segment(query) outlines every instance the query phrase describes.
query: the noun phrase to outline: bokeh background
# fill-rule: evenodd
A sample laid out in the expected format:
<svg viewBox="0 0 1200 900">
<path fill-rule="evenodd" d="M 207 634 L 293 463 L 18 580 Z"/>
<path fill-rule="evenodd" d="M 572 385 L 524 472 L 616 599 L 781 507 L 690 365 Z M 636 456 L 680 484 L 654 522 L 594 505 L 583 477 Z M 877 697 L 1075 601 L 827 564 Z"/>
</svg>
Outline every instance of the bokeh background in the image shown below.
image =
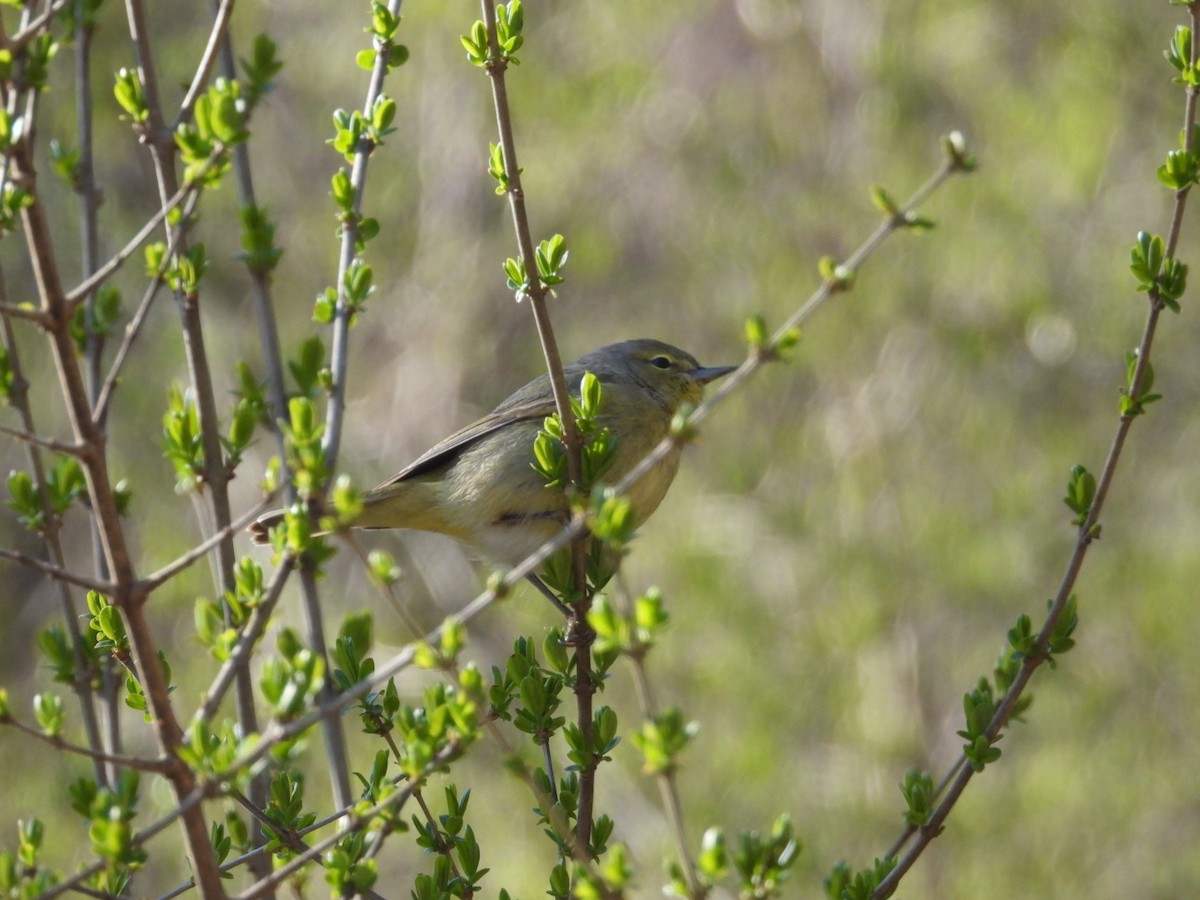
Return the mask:
<svg viewBox="0 0 1200 900">
<path fill-rule="evenodd" d="M 535 236 L 564 233 L 572 254 L 552 315 L 566 355 L 632 336 L 659 336 L 716 365 L 742 359 L 741 321 L 757 312 L 778 323 L 817 285 L 816 258 L 846 255 L 878 221 L 867 191 L 876 182 L 903 197 L 939 165 L 938 138 L 960 128 L 982 163 L 976 175 L 949 183 L 925 208 L 937 230 L 896 236 L 810 325 L 793 363 L 767 368 L 707 423 L 666 502 L 638 540 L 625 572 L 633 591 L 655 583 L 666 593 L 673 625 L 649 664 L 659 699 L 702 723 L 679 778 L 693 844 L 708 825 L 763 829 L 788 812 L 804 845 L 788 895 L 815 896 L 835 859 L 863 866 L 884 853 L 901 829 L 898 783 L 912 765 L 941 774 L 958 753 L 962 694 L 990 669 L 1018 614 L 1041 615 L 1075 539 L 1061 496 L 1073 463 L 1099 471 L 1114 429 L 1125 353 L 1137 343 L 1146 306 L 1126 268 L 1137 230 L 1165 231 L 1170 197 L 1154 176 L 1182 123 L 1183 97 L 1162 54 L 1182 13 L 1167 3 L 1103 4 L 929 0 L 694 0 L 688 4 L 529 0 L 526 45 L 509 81 Z M 1137 424 L 1080 586 L 1079 647 L 1035 679 L 1033 709 L 1003 740 L 1004 759 L 975 780 L 939 838 L 902 886 L 904 897 L 1177 898 L 1200 893 L 1200 794 L 1192 764 L 1200 731 L 1197 517 L 1197 323 L 1188 295 L 1181 316 L 1166 315 L 1154 363 L 1163 399 Z M 476 4 L 410 2 L 401 29 L 412 59 L 387 82 L 398 104 L 397 131 L 372 160 L 366 209 L 383 227 L 368 253 L 379 288 L 354 336 L 343 469 L 368 486 L 487 409 L 540 370 L 531 315 L 507 293 L 500 265 L 514 245 L 507 209 L 484 170 L 494 123 L 487 78 L 467 63 L 457 39 L 480 13 Z M 366 74 L 354 66 L 369 6 L 329 2 L 240 4 L 234 23 L 241 53 L 260 29 L 276 39 L 287 66 L 253 122 L 255 177 L 285 253 L 274 284 L 286 348 L 313 334 L 312 300 L 336 271 L 330 112 L 362 104 Z M 200 532 L 158 443 L 168 384 L 185 377 L 174 308 L 160 301 L 113 410 L 113 466 L 137 491 L 132 524 L 147 572 L 188 548 Z M 101 20 L 96 100 L 106 249 L 113 252 L 155 206 L 150 164 L 117 113 L 105 73 L 132 62 L 121 7 L 106 3 Z M 533 802 L 483 746 L 453 776 L 473 789 L 471 815 L 493 873 L 485 885 L 536 896 L 552 850 L 524 811 Z M 205 203 L 199 232 L 214 262 L 203 298 L 209 344 L 225 390 L 239 358 L 260 367 L 230 185 Z M 628 740 L 602 774 L 599 807 L 615 816 L 639 866 L 639 895 L 657 896 L 669 832 Z M 472 596 L 482 577 L 450 542 L 431 536 L 372 535 L 363 542 L 406 557 L 403 588 L 422 620 L 432 625 Z M 19 707 L 46 682 L 31 636 L 54 612 L 49 586 L 1 563 L 0 677 Z M 34 814 L 62 823 L 66 781 L 87 770 L 10 734 L 0 741 L 0 766 L 22 775 L 0 792 L 0 844 L 14 846 L 13 820 Z M 200 568 L 155 598 L 157 630 L 169 651 L 185 709 L 212 673 L 190 630 L 193 600 L 214 590 Z M 207 33 L 199 5 L 169 2 L 150 9 L 168 101 L 177 102 Z M 472 626 L 469 655 L 487 669 L 521 633 L 541 638 L 555 616 L 537 596 L 524 593 Z M 400 646 L 406 633 L 344 553 L 323 585 L 330 622 L 355 609 L 374 609 L 383 648 Z M 70 140 L 74 98 L 64 51 L 41 134 Z M 48 188 L 68 269 L 77 257 L 76 200 L 61 186 Z M 272 443 L 263 438 L 238 480 L 237 507 L 252 505 Z M 414 863 L 398 847 L 384 861 L 383 894 L 406 897 Z M 627 671 L 619 670 L 604 696 L 629 729 L 638 720 Z M 22 248 L 11 238 L 0 249 L 15 300 L 30 291 Z M 37 400 L 45 429 L 62 426 L 61 406 L 49 381 Z M 5 512 L 0 527 L 4 545 L 39 550 Z M 132 308 L 143 284 L 136 263 L 118 279 Z M 88 564 L 83 517 L 68 526 L 76 560 Z M 310 802 L 327 805 L 315 740 Z M 82 834 L 52 849 L 59 860 L 84 859 Z M 1198 229 L 1189 222 L 1179 255 L 1192 261 Z M 3 447 L 5 466 L 24 466 L 20 447 Z M 175 855 L 156 883 L 183 878 Z M 50 375 L 31 341 L 26 361 Z M 299 621 L 294 594 L 279 622 Z M 147 817 L 168 799 L 148 791 Z"/>
</svg>

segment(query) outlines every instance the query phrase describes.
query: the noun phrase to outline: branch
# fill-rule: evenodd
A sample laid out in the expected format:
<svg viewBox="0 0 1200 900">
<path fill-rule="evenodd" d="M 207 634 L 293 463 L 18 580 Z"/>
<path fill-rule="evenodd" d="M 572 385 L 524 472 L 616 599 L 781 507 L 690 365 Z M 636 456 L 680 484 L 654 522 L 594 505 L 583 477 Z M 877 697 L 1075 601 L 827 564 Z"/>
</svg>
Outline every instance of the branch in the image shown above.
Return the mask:
<svg viewBox="0 0 1200 900">
<path fill-rule="evenodd" d="M 239 532 L 244 528 L 266 509 L 269 501 L 263 500 L 246 512 L 238 519 L 225 527 L 215 532 L 202 542 L 156 572 L 142 579 L 139 584 L 140 591 L 146 596 L 180 572 L 189 567 L 217 547 L 228 537 Z"/>
<path fill-rule="evenodd" d="M 92 412 L 92 421 L 98 426 L 105 421 L 114 391 L 119 381 L 119 377 L 134 342 L 140 333 L 153 301 L 163 284 L 161 272 L 149 283 L 135 314 L 125 329 L 124 336 L 102 385 L 96 394 Z"/>
<path fill-rule="evenodd" d="M 208 81 L 220 47 L 227 34 L 229 20 L 233 9 L 233 0 L 222 0 L 214 20 L 206 47 L 171 131 L 173 131 L 181 124 L 189 120 L 195 103 Z"/>
<path fill-rule="evenodd" d="M 7 435 L 22 442 L 54 452 L 80 458 L 84 457 L 89 449 L 84 445 L 62 441 L 57 439 L 44 437 L 22 430 L 0 425 L 0 434 Z"/>
<path fill-rule="evenodd" d="M 112 258 L 72 289 L 65 294 L 65 301 L 72 308 L 121 268 L 128 259 L 149 237 L 175 208 L 181 204 L 198 190 L 194 185 L 185 185 L 177 190 Z M 219 154 L 214 154 L 213 158 L 200 170 L 205 172 Z"/>
<path fill-rule="evenodd" d="M 689 851 L 675 767 L 671 766 L 658 771 L 656 779 L 659 784 L 661 798 L 669 823 L 689 899 L 705 898 L 706 891 L 701 884 L 696 871 L 695 863 Z M 628 660 L 633 671 L 635 688 L 644 721 L 654 722 L 659 714 L 654 698 L 644 658 L 653 645 L 639 643 L 625 649 L 623 654 Z M 632 604 L 629 591 L 622 577 L 619 582 L 620 589 L 614 593 L 624 608 L 620 610 L 622 616 L 629 616 Z"/>
<path fill-rule="evenodd" d="M 116 589 L 116 584 L 74 573 L 18 551 L 0 548 L 0 558 L 5 558 L 66 584 L 71 584 L 89 590 L 93 590 L 106 595 L 112 595 Z"/>
<path fill-rule="evenodd" d="M 332 388 L 329 393 L 326 411 L 325 434 L 322 443 L 328 469 L 332 472 L 336 467 L 344 418 L 348 364 L 348 345 L 350 322 L 353 312 L 346 298 L 345 276 L 355 257 L 358 238 L 358 223 L 361 213 L 368 163 L 376 145 L 364 138 L 356 149 L 351 168 L 350 182 L 354 189 L 354 199 L 351 211 L 342 226 L 337 285 L 337 297 L 333 326 L 333 337 L 330 365 L 332 376 Z M 375 103 L 382 93 L 383 83 L 388 71 L 387 54 L 377 53 L 364 104 L 364 114 L 369 116 Z M 390 0 L 387 7 L 394 16 L 399 14 L 401 0 Z"/>
<path fill-rule="evenodd" d="M 109 763 L 122 767 L 146 772 L 167 773 L 173 765 L 172 761 L 165 757 L 153 759 L 123 754 L 115 754 L 97 751 L 92 748 L 73 744 L 59 737 L 50 735 L 10 718 L 5 723 L 19 731 L 56 749 L 66 751 L 96 761 Z"/>
<path fill-rule="evenodd" d="M 89 744 L 94 747 L 104 747 L 99 718 L 90 682 L 89 657 L 74 596 L 67 581 L 57 580 L 57 591 L 64 630 L 70 641 L 75 676 L 71 685 L 80 706 L 83 727 Z M 19 415 L 23 434 L 36 435 L 37 427 L 29 397 L 29 385 L 25 375 L 12 321 L 9 316 L 0 314 L 0 328 L 12 378 L 9 391 L 9 402 Z M 45 524 L 53 522 L 56 514 L 49 493 L 42 456 L 35 444 L 26 443 L 27 459 L 36 484 Z M 66 570 L 66 556 L 62 546 L 61 535 L 57 528 L 48 528 L 43 535 L 48 555 L 57 569 Z M 97 783 L 108 784 L 107 773 L 103 765 L 95 765 Z M 0 267 L 0 300 L 7 300 L 8 295 L 3 269 Z"/>
<path fill-rule="evenodd" d="M 355 149 L 350 178 L 354 191 L 352 210 L 343 223 L 337 277 L 337 297 L 334 315 L 331 357 L 332 386 L 328 393 L 322 449 L 328 471 L 335 471 L 344 421 L 349 359 L 349 327 L 354 311 L 346 296 L 346 275 L 356 257 L 359 216 L 362 204 L 369 158 L 375 147 L 373 142 L 364 138 Z M 330 718 L 323 723 L 335 801 L 341 807 L 351 801 L 349 766 L 345 756 L 345 741 L 339 718 Z M 301 560 L 300 575 L 307 637 L 314 652 L 327 659 L 322 609 L 319 602 L 314 568 L 309 562 Z M 388 72 L 388 54 L 377 52 L 364 105 L 365 114 L 369 117 L 376 101 L 381 95 L 384 80 Z M 337 696 L 326 682 L 322 689 L 322 699 L 336 701 Z M 397 16 L 402 0 L 389 0 L 388 10 Z"/>
<path fill-rule="evenodd" d="M 30 321 L 45 329 L 50 329 L 54 324 L 51 317 L 41 310 L 28 306 L 3 303 L 0 307 L 0 314 L 10 317 Z"/>
</svg>

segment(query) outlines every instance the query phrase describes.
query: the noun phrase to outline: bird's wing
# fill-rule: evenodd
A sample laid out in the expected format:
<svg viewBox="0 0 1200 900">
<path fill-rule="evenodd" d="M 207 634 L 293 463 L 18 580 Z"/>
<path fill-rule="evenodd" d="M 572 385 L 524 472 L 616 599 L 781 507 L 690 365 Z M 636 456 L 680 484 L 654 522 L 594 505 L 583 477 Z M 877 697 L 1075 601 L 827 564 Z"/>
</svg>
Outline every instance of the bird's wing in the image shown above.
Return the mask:
<svg viewBox="0 0 1200 900">
<path fill-rule="evenodd" d="M 508 400 L 494 411 L 446 438 L 427 451 L 395 475 L 376 486 L 373 490 L 377 491 L 449 464 L 465 449 L 485 437 L 517 421 L 544 418 L 556 412 L 553 399 L 522 398 L 523 391 Z M 532 462 L 532 445 L 529 455 Z"/>
</svg>

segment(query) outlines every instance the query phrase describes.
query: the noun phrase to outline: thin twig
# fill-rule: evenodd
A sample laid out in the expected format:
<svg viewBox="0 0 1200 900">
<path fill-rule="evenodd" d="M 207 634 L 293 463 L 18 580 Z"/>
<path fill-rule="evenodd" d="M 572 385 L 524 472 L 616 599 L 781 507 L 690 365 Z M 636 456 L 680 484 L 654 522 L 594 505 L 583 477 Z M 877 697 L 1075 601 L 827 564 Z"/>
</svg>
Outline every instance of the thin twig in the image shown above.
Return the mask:
<svg viewBox="0 0 1200 900">
<path fill-rule="evenodd" d="M 94 273 L 100 264 L 101 244 L 99 217 L 102 195 L 96 184 L 92 69 L 95 25 L 94 10 L 85 3 L 76 3 L 73 12 L 75 29 L 74 52 L 75 74 L 75 98 L 78 157 L 72 176 L 72 186 L 80 201 L 79 219 L 80 223 L 81 272 L 84 278 Z M 94 406 L 100 385 L 106 337 L 96 329 L 96 291 L 90 291 L 84 298 L 85 345 L 84 350 L 86 379 L 89 401 Z M 108 656 L 101 668 L 97 695 L 105 707 L 104 733 L 95 746 L 121 747 L 121 717 L 118 713 L 116 663 Z M 89 519 L 94 572 L 101 578 L 109 577 L 100 525 L 95 516 Z M 117 784 L 119 773 L 115 765 L 107 765 L 97 783 L 105 788 Z M 68 309 L 78 310 L 68 302 Z"/>
<path fill-rule="evenodd" d="M 98 426 L 105 422 L 112 397 L 134 342 L 140 334 L 153 302 L 163 284 L 161 272 L 149 282 L 137 309 L 133 317 L 125 328 L 124 335 L 109 369 L 108 373 L 93 399 L 92 419 Z"/>
<path fill-rule="evenodd" d="M 352 206 L 342 227 L 337 282 L 337 298 L 334 316 L 330 367 L 332 375 L 332 386 L 327 403 L 324 434 L 322 444 L 328 469 L 335 469 L 340 450 L 346 398 L 349 356 L 349 330 L 354 311 L 347 301 L 345 280 L 346 274 L 355 258 L 358 238 L 358 224 L 361 214 L 368 164 L 376 145 L 364 137 L 356 148 L 351 167 L 350 182 L 354 190 Z M 364 116 L 369 117 L 376 102 L 382 94 L 384 81 L 389 69 L 386 54 L 378 53 L 375 60 L 363 107 Z M 387 6 L 393 16 L 399 15 L 402 0 L 390 0 Z"/>
<path fill-rule="evenodd" d="M 285 505 L 290 506 L 295 502 L 296 494 L 287 460 L 286 441 L 278 423 L 287 419 L 287 397 L 284 382 L 282 357 L 271 291 L 269 268 L 255 265 L 246 257 L 247 269 L 251 277 L 255 314 L 258 326 L 262 358 L 267 370 L 269 413 L 268 419 L 277 447 Z M 273 609 L 283 586 L 294 569 L 289 559 L 275 573 L 266 601 L 255 610 L 230 660 L 231 668 L 224 667 L 217 680 L 229 676 L 212 700 L 217 704 L 236 671 L 238 675 L 239 691 L 243 680 L 249 677 L 248 659 L 269 619 L 261 607 L 265 605 Z M 232 166 L 241 209 L 257 209 L 248 142 L 240 141 L 232 147 Z M 224 39 L 218 42 L 219 56 L 218 62 L 223 76 L 231 82 L 238 78 L 232 39 L 229 29 L 223 29 Z M 268 773 L 264 771 L 251 778 L 248 788 L 249 801 L 261 807 L 267 802 Z M 248 863 L 255 878 L 265 877 L 271 870 L 270 860 L 257 855 Z M 251 843 L 258 847 L 266 843 L 266 834 L 259 829 L 252 832 Z M 207 718 L 208 712 L 198 712 L 197 716 Z M 217 7 L 219 0 L 209 0 L 212 6 Z"/>
<path fill-rule="evenodd" d="M 358 219 L 363 200 L 369 158 L 375 147 L 365 136 L 355 151 L 350 178 L 354 191 L 352 213 L 343 224 L 337 278 L 337 299 L 335 307 L 330 365 L 333 383 L 327 401 L 322 448 L 328 470 L 334 471 L 339 456 L 346 400 L 349 359 L 349 328 L 354 312 L 346 298 L 346 274 L 355 259 L 358 236 Z M 310 561 L 302 560 L 300 566 L 301 589 L 307 636 L 311 650 L 328 660 L 321 606 L 317 589 L 315 573 Z M 346 758 L 340 719 L 330 718 L 323 722 L 335 801 L 340 806 L 350 802 L 349 764 Z M 364 102 L 364 113 L 369 117 L 376 100 L 380 97 L 388 68 L 386 54 L 377 54 Z M 322 687 L 321 699 L 337 701 L 329 682 Z M 390 0 L 387 7 L 393 15 L 398 15 L 402 0 Z"/>
<path fill-rule="evenodd" d="M 266 509 L 268 501 L 264 500 L 251 508 L 235 521 L 215 532 L 199 544 L 192 548 L 164 567 L 142 579 L 139 586 L 142 593 L 147 595 L 209 553 L 232 535 L 238 533 Z"/>
<path fill-rule="evenodd" d="M 56 736 L 48 735 L 41 731 L 26 725 L 14 719 L 9 719 L 4 723 L 18 731 L 45 743 L 56 749 L 71 753 L 97 761 L 109 763 L 125 768 L 148 772 L 167 773 L 175 763 L 164 757 L 153 759 L 123 754 L 106 753 L 92 748 L 74 744 Z"/>
<path fill-rule="evenodd" d="M 72 308 L 119 270 L 124 264 L 154 232 L 170 213 L 197 191 L 194 183 L 180 188 L 167 200 L 161 206 L 113 257 L 65 294 L 65 302 Z M 205 163 L 205 169 L 212 163 Z"/>
<path fill-rule="evenodd" d="M 81 457 L 86 455 L 87 449 L 85 445 L 78 444 L 45 437 L 22 430 L 0 425 L 0 434 L 6 435 L 22 442 L 54 452 L 74 457 Z"/>
<path fill-rule="evenodd" d="M 352 531 L 344 532 L 343 538 L 352 551 L 362 564 L 368 576 L 370 582 L 381 598 L 387 602 L 405 625 L 414 638 L 419 638 L 426 631 L 415 618 L 413 614 L 396 595 L 393 584 L 379 580 L 372 572 L 368 556 Z"/>
<path fill-rule="evenodd" d="M 0 314 L 13 318 L 30 321 L 46 329 L 52 327 L 54 321 L 43 311 L 33 307 L 3 303 L 0 307 Z"/>
<path fill-rule="evenodd" d="M 671 827 L 671 831 L 688 895 L 693 900 L 701 900 L 707 894 L 698 877 L 694 861 L 688 847 L 686 828 L 683 817 L 683 808 L 679 793 L 675 767 L 669 767 L 657 773 L 661 799 Z M 644 719 L 648 722 L 654 722 L 658 716 L 658 708 L 655 702 L 646 666 L 645 656 L 653 646 L 637 643 L 625 653 L 633 672 L 635 688 Z M 631 592 L 618 572 L 619 589 L 617 596 L 623 607 L 620 612 L 624 616 L 629 616 L 631 604 Z"/>
<path fill-rule="evenodd" d="M 172 131 L 191 118 L 194 105 L 208 82 L 220 47 L 226 37 L 230 18 L 234 4 L 233 0 L 222 0 L 215 17 L 204 52 L 174 123 Z"/>
<path fill-rule="evenodd" d="M 412 797 L 417 801 L 430 832 L 436 836 L 436 852 L 445 859 L 455 879 L 461 879 L 461 874 L 452 851 L 453 843 L 444 836 L 436 818 L 425 801 L 422 790 L 415 787 L 412 791 Z"/>
<path fill-rule="evenodd" d="M 114 583 L 72 572 L 23 553 L 5 548 L 0 548 L 0 558 L 5 558 L 66 584 L 71 584 L 89 590 L 93 590 L 106 595 L 112 595 L 117 588 Z"/>
</svg>

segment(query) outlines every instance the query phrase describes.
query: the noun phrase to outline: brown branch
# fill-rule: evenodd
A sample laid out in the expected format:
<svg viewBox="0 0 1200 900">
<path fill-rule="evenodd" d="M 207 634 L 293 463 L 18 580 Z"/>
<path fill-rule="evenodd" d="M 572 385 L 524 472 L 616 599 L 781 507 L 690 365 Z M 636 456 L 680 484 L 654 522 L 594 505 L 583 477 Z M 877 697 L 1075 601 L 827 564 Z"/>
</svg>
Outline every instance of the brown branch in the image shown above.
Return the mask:
<svg viewBox="0 0 1200 900">
<path fill-rule="evenodd" d="M 80 707 L 84 731 L 91 746 L 97 748 L 105 746 L 92 685 L 93 673 L 74 596 L 67 581 L 58 578 L 57 591 L 64 630 L 69 639 L 74 667 L 72 687 Z M 0 323 L 12 378 L 8 400 L 19 415 L 24 435 L 36 436 L 38 431 L 29 394 L 29 383 L 25 376 L 11 316 L 0 312 Z M 35 444 L 26 441 L 27 457 L 37 488 L 46 530 L 43 534 L 48 554 L 54 567 L 61 572 L 66 569 L 66 558 L 57 524 L 57 515 L 50 497 L 41 453 Z M 99 763 L 95 767 L 96 781 L 105 786 L 110 782 L 106 768 Z M 8 291 L 2 268 L 0 271 L 0 300 L 8 306 Z M 10 98 L 11 108 L 16 109 L 18 98 L 15 91 Z M 13 162 L 6 157 L 4 164 L 5 174 Z"/>
<path fill-rule="evenodd" d="M 91 748 L 74 744 L 56 736 L 48 735 L 41 731 L 26 725 L 14 719 L 8 719 L 3 723 L 58 750 L 66 751 L 96 761 L 109 763 L 125 768 L 162 774 L 169 772 L 176 763 L 164 757 L 153 759 L 123 754 L 115 754 L 98 751 Z"/>
<path fill-rule="evenodd" d="M 31 569 L 65 584 L 69 584 L 89 590 L 94 590 L 100 593 L 111 596 L 116 590 L 116 584 L 87 576 L 77 574 L 23 553 L 5 548 L 0 548 L 0 558 L 5 558 Z"/>
<path fill-rule="evenodd" d="M 214 20 L 205 49 L 176 119 L 172 131 L 191 118 L 193 107 L 208 82 L 221 45 L 226 40 L 229 22 L 234 6 L 233 0 L 222 0 Z"/>
<path fill-rule="evenodd" d="M 268 502 L 264 500 L 246 512 L 234 522 L 215 532 L 203 541 L 164 567 L 142 579 L 139 585 L 140 594 L 147 595 L 209 553 L 232 535 L 238 533 L 266 509 Z"/>
<path fill-rule="evenodd" d="M 75 287 L 65 294 L 64 298 L 68 306 L 72 308 L 119 270 L 125 263 L 150 236 L 175 208 L 190 198 L 198 189 L 193 185 L 185 185 L 179 189 L 167 200 L 160 207 L 117 253 Z M 212 164 L 210 160 L 201 171 L 205 171 Z"/>
<path fill-rule="evenodd" d="M 24 443 L 54 452 L 74 457 L 82 458 L 87 455 L 88 449 L 85 445 L 78 444 L 45 437 L 22 430 L 0 425 L 0 434 L 6 435 Z"/>
<path fill-rule="evenodd" d="M 44 311 L 27 306 L 2 303 L 0 307 L 0 313 L 8 317 L 30 321 L 45 329 L 52 327 L 52 320 Z"/>
</svg>

